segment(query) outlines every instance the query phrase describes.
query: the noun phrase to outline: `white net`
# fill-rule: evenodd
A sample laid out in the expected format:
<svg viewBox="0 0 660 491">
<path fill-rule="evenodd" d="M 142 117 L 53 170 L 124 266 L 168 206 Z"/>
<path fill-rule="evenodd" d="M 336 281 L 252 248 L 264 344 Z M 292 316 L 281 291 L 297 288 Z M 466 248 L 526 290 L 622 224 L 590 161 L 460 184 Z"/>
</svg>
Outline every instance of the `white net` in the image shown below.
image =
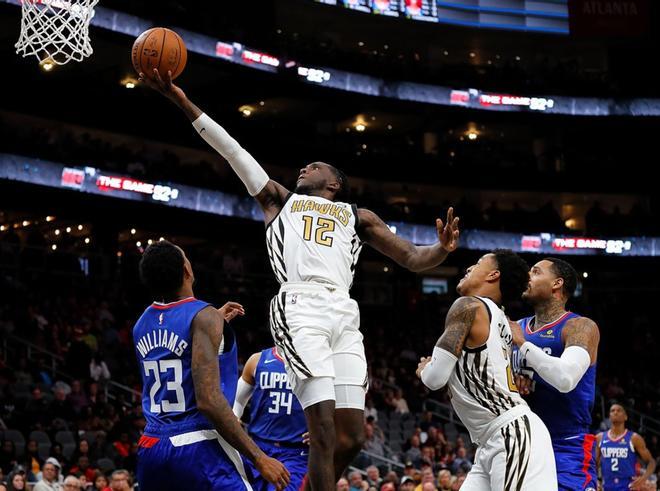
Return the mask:
<svg viewBox="0 0 660 491">
<path fill-rule="evenodd" d="M 22 0 L 22 18 L 20 38 L 15 46 L 18 53 L 25 57 L 32 55 L 36 56 L 42 61 L 50 61 L 56 64 L 62 65 L 72 61 L 81 61 L 93 53 L 89 35 L 89 25 L 94 14 L 94 7 L 100 0 Z"/>
</svg>

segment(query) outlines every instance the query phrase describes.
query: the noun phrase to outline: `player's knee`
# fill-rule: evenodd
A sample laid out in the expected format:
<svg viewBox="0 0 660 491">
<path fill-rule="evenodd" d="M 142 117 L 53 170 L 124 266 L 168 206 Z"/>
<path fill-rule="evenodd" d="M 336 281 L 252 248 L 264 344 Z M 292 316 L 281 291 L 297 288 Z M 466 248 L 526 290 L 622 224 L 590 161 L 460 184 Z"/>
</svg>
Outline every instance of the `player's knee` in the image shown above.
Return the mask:
<svg viewBox="0 0 660 491">
<path fill-rule="evenodd" d="M 337 436 L 337 452 L 348 455 L 356 455 L 362 448 L 366 439 L 365 434 L 363 429 L 351 432 L 340 432 Z"/>
<path fill-rule="evenodd" d="M 310 445 L 317 448 L 318 450 L 323 451 L 332 452 L 335 447 L 336 438 L 335 431 L 335 426 L 333 417 L 331 416 L 320 418 L 310 429 Z"/>
</svg>

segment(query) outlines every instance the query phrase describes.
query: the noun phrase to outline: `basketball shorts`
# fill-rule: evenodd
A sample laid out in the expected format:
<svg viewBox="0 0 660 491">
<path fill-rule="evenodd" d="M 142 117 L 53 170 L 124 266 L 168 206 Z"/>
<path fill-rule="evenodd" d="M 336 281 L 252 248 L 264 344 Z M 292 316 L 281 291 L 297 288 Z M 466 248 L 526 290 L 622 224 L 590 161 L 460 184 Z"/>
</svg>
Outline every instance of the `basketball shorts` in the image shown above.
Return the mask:
<svg viewBox="0 0 660 491">
<path fill-rule="evenodd" d="M 596 436 L 591 434 L 581 434 L 570 437 L 552 440 L 557 468 L 557 476 L 560 490 L 571 491 L 596 491 L 597 484 L 595 458 L 596 454 Z"/>
<path fill-rule="evenodd" d="M 232 447 L 214 430 L 200 430 L 167 437 L 162 437 L 143 435 L 139 442 L 137 469 L 137 479 L 141 491 L 217 490 L 252 490 L 240 454 Z"/>
<path fill-rule="evenodd" d="M 530 411 L 526 412 L 493 431 L 484 444 L 478 447 L 475 457 L 475 462 L 460 490 L 463 491 L 506 491 L 510 490 L 537 491 L 556 491 L 558 488 L 551 440 L 547 429 L 539 417 Z"/>
<path fill-rule="evenodd" d="M 295 445 L 288 447 L 284 447 L 268 441 L 259 439 L 253 436 L 255 443 L 263 450 L 266 455 L 279 461 L 286 467 L 290 474 L 290 484 L 284 491 L 299 491 L 302 485 L 304 477 L 307 472 L 308 452 L 308 446 L 304 445 Z M 251 462 L 246 461 L 246 466 L 252 476 L 251 483 L 254 491 L 274 491 L 276 487 L 263 479 Z"/>
<path fill-rule="evenodd" d="M 326 377 L 331 378 L 335 386 L 357 386 L 363 388 L 362 397 L 366 391 L 368 383 L 367 367 L 362 334 L 359 329 L 360 322 L 358 304 L 344 290 L 311 283 L 287 283 L 282 286 L 279 293 L 270 302 L 270 328 L 279 353 L 285 361 L 286 368 L 294 393 L 299 394 L 300 386 L 307 379 Z M 327 399 L 337 399 L 333 394 L 327 394 Z"/>
</svg>

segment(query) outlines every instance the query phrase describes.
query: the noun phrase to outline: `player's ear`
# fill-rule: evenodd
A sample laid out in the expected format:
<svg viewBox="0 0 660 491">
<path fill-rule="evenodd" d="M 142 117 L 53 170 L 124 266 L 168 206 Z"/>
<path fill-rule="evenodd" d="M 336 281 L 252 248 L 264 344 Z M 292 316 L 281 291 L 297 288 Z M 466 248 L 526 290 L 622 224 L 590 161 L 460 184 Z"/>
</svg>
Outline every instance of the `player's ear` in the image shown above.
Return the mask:
<svg viewBox="0 0 660 491">
<path fill-rule="evenodd" d="M 556 278 L 553 282 L 553 290 L 557 289 L 561 290 L 563 287 L 564 283 L 564 279 L 562 278 Z"/>
<path fill-rule="evenodd" d="M 499 270 L 491 270 L 488 274 L 487 278 L 485 279 L 490 282 L 494 282 L 499 280 L 501 276 L 501 274 Z"/>
<path fill-rule="evenodd" d="M 339 182 L 335 180 L 336 181 L 331 181 L 327 184 L 327 188 L 331 191 L 335 193 L 338 193 L 340 190 L 341 186 Z"/>
</svg>

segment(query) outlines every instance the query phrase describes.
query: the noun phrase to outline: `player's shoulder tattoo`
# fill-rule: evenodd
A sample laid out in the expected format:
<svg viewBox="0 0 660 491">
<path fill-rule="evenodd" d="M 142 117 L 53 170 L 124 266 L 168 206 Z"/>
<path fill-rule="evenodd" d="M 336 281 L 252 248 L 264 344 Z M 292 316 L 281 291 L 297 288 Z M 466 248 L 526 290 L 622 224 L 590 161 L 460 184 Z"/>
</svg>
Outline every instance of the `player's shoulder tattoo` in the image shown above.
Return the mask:
<svg viewBox="0 0 660 491">
<path fill-rule="evenodd" d="M 481 301 L 474 297 L 461 297 L 455 301 L 448 312 L 445 324 L 445 331 L 438 341 L 437 346 L 453 354 L 458 357 L 459 356 L 472 327 L 478 311 L 483 305 Z"/>
<path fill-rule="evenodd" d="M 586 317 L 576 317 L 568 321 L 565 329 L 566 335 L 566 347 L 573 346 L 580 346 L 590 352 L 597 347 L 600 337 L 598 326 L 594 321 Z"/>
</svg>

